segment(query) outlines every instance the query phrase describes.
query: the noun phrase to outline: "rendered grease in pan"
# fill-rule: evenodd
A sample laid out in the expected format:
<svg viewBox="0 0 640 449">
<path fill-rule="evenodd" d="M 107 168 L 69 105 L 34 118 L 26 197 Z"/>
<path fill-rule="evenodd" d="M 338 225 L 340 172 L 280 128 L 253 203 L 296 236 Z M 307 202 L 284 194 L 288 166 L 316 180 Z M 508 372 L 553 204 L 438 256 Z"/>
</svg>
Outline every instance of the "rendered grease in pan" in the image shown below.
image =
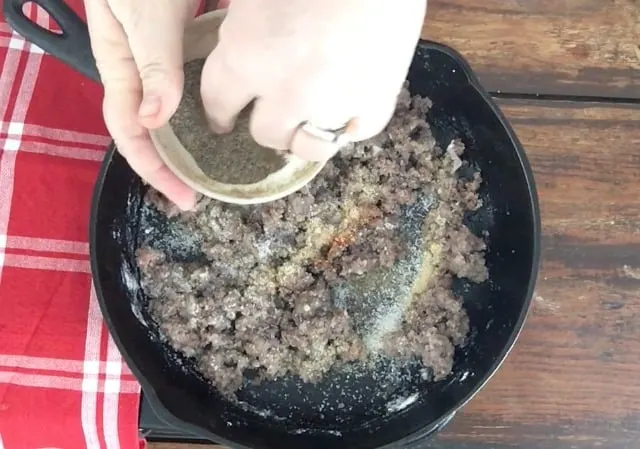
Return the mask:
<svg viewBox="0 0 640 449">
<path fill-rule="evenodd" d="M 137 257 L 143 289 L 149 297 L 149 311 L 169 345 L 196 362 L 199 370 L 221 393 L 231 396 L 245 384 L 263 382 L 267 390 L 271 380 L 298 376 L 307 382 L 319 383 L 330 370 L 335 381 L 327 392 L 343 394 L 347 408 L 349 391 L 333 391 L 351 383 L 354 378 L 375 378 L 370 394 L 387 393 L 390 413 L 410 401 L 412 391 L 400 391 L 408 378 L 415 378 L 416 369 L 425 380 L 440 380 L 451 372 L 455 347 L 464 345 L 469 328 L 467 314 L 450 287 L 454 275 L 477 283 L 487 280 L 483 242 L 463 225 L 463 214 L 481 208 L 477 193 L 481 180 L 479 173 L 458 177 L 459 168 L 471 169 L 461 158 L 465 147 L 455 140 L 447 149 L 438 147 L 424 118 L 431 101 L 411 96 L 404 88 L 394 117 L 384 132 L 375 138 L 353 146 L 334 158 L 311 184 L 287 198 L 264 205 L 240 207 L 203 199 L 195 212 L 179 214 L 157 192 L 149 191 L 141 219 L 140 247 Z"/>
</svg>

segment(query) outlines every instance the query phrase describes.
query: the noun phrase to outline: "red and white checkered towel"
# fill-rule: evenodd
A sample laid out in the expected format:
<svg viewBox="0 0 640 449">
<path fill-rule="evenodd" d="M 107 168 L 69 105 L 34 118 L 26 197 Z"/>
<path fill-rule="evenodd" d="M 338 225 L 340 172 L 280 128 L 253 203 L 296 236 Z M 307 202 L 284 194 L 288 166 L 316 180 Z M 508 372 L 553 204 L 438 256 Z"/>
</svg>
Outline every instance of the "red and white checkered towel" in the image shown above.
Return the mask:
<svg viewBox="0 0 640 449">
<path fill-rule="evenodd" d="M 0 449 L 78 448 L 99 449 L 137 449 L 141 443 L 138 436 L 139 385 L 124 363 L 102 320 L 90 276 L 88 234 L 90 201 L 93 187 L 109 138 L 101 116 L 102 89 L 15 34 L 2 19 L 0 26 Z M 28 14 L 42 26 L 52 27 L 47 14 L 32 7 Z M 71 7 L 82 14 L 82 0 L 67 0 Z"/>
</svg>

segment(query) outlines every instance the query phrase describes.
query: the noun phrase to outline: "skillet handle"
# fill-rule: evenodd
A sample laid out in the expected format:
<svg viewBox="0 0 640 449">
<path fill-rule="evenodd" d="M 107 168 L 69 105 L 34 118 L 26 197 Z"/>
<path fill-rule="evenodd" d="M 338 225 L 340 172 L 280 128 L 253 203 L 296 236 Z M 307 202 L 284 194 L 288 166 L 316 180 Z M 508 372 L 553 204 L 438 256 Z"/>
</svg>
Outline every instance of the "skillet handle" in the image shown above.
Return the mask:
<svg viewBox="0 0 640 449">
<path fill-rule="evenodd" d="M 90 39 L 87 25 L 70 7 L 61 0 L 3 0 L 3 10 L 7 23 L 18 33 L 26 39 L 89 78 L 99 83 L 100 78 L 91 48 Z M 33 3 L 47 11 L 52 18 L 58 25 L 62 32 L 61 34 L 50 31 L 42 27 L 33 21 L 23 13 L 23 5 L 29 2 Z"/>
</svg>

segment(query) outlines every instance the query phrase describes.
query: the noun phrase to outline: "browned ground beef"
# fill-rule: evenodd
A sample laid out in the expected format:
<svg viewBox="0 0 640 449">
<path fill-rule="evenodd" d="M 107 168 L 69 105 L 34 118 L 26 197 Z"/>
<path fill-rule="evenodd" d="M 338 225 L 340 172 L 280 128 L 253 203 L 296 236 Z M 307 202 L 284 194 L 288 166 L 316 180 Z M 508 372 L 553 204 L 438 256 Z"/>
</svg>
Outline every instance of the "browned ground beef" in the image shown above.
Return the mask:
<svg viewBox="0 0 640 449">
<path fill-rule="evenodd" d="M 460 179 L 455 173 L 461 164 L 462 145 L 455 141 L 446 149 L 438 147 L 424 118 L 431 101 L 418 97 L 411 98 L 405 88 L 399 99 L 396 113 L 386 130 L 374 139 L 354 145 L 338 154 L 308 186 L 284 199 L 260 206 L 239 207 L 201 198 L 196 211 L 179 214 L 156 191 L 149 191 L 146 201 L 177 221 L 200 243 L 204 258 L 196 261 L 175 261 L 163 251 L 144 246 L 137 252 L 143 287 L 150 299 L 150 311 L 170 345 L 187 356 L 195 358 L 202 373 L 224 394 L 233 394 L 242 384 L 243 374 L 250 370 L 261 378 L 274 378 L 290 373 L 310 382 L 318 381 L 331 367 L 376 355 L 407 358 L 417 356 L 438 380 L 451 371 L 454 347 L 464 344 L 469 326 L 461 301 L 452 294 L 451 281 L 453 274 L 480 283 L 488 278 L 483 255 L 484 243 L 463 225 L 463 214 L 481 207 L 476 192 L 482 180 L 477 172 L 471 181 Z M 335 302 L 334 294 L 341 286 L 384 273 L 417 252 L 422 265 L 411 279 L 410 294 L 396 325 L 374 324 L 377 333 L 387 329 L 379 345 L 371 345 L 350 308 Z M 401 233 L 408 212 L 430 197 L 430 206 L 420 218 L 421 240 L 409 239 Z M 420 270 L 422 282 L 413 283 Z"/>
</svg>

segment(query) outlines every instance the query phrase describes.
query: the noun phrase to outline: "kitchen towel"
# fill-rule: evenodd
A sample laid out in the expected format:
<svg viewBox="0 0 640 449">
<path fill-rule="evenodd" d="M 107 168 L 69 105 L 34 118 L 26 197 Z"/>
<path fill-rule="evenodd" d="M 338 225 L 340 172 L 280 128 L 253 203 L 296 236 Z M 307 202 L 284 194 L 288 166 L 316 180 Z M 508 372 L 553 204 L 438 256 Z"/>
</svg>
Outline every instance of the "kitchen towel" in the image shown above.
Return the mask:
<svg viewBox="0 0 640 449">
<path fill-rule="evenodd" d="M 101 116 L 102 89 L 16 34 L 2 19 L 0 26 L 0 449 L 80 448 L 97 449 L 136 449 L 143 443 L 138 436 L 140 387 L 123 361 L 102 320 L 91 281 L 88 242 L 89 211 L 93 185 L 110 140 Z M 45 12 L 27 2 L 26 13 L 43 27 L 51 28 L 53 22 Z M 83 18 L 82 0 L 65 0 Z"/>
</svg>

